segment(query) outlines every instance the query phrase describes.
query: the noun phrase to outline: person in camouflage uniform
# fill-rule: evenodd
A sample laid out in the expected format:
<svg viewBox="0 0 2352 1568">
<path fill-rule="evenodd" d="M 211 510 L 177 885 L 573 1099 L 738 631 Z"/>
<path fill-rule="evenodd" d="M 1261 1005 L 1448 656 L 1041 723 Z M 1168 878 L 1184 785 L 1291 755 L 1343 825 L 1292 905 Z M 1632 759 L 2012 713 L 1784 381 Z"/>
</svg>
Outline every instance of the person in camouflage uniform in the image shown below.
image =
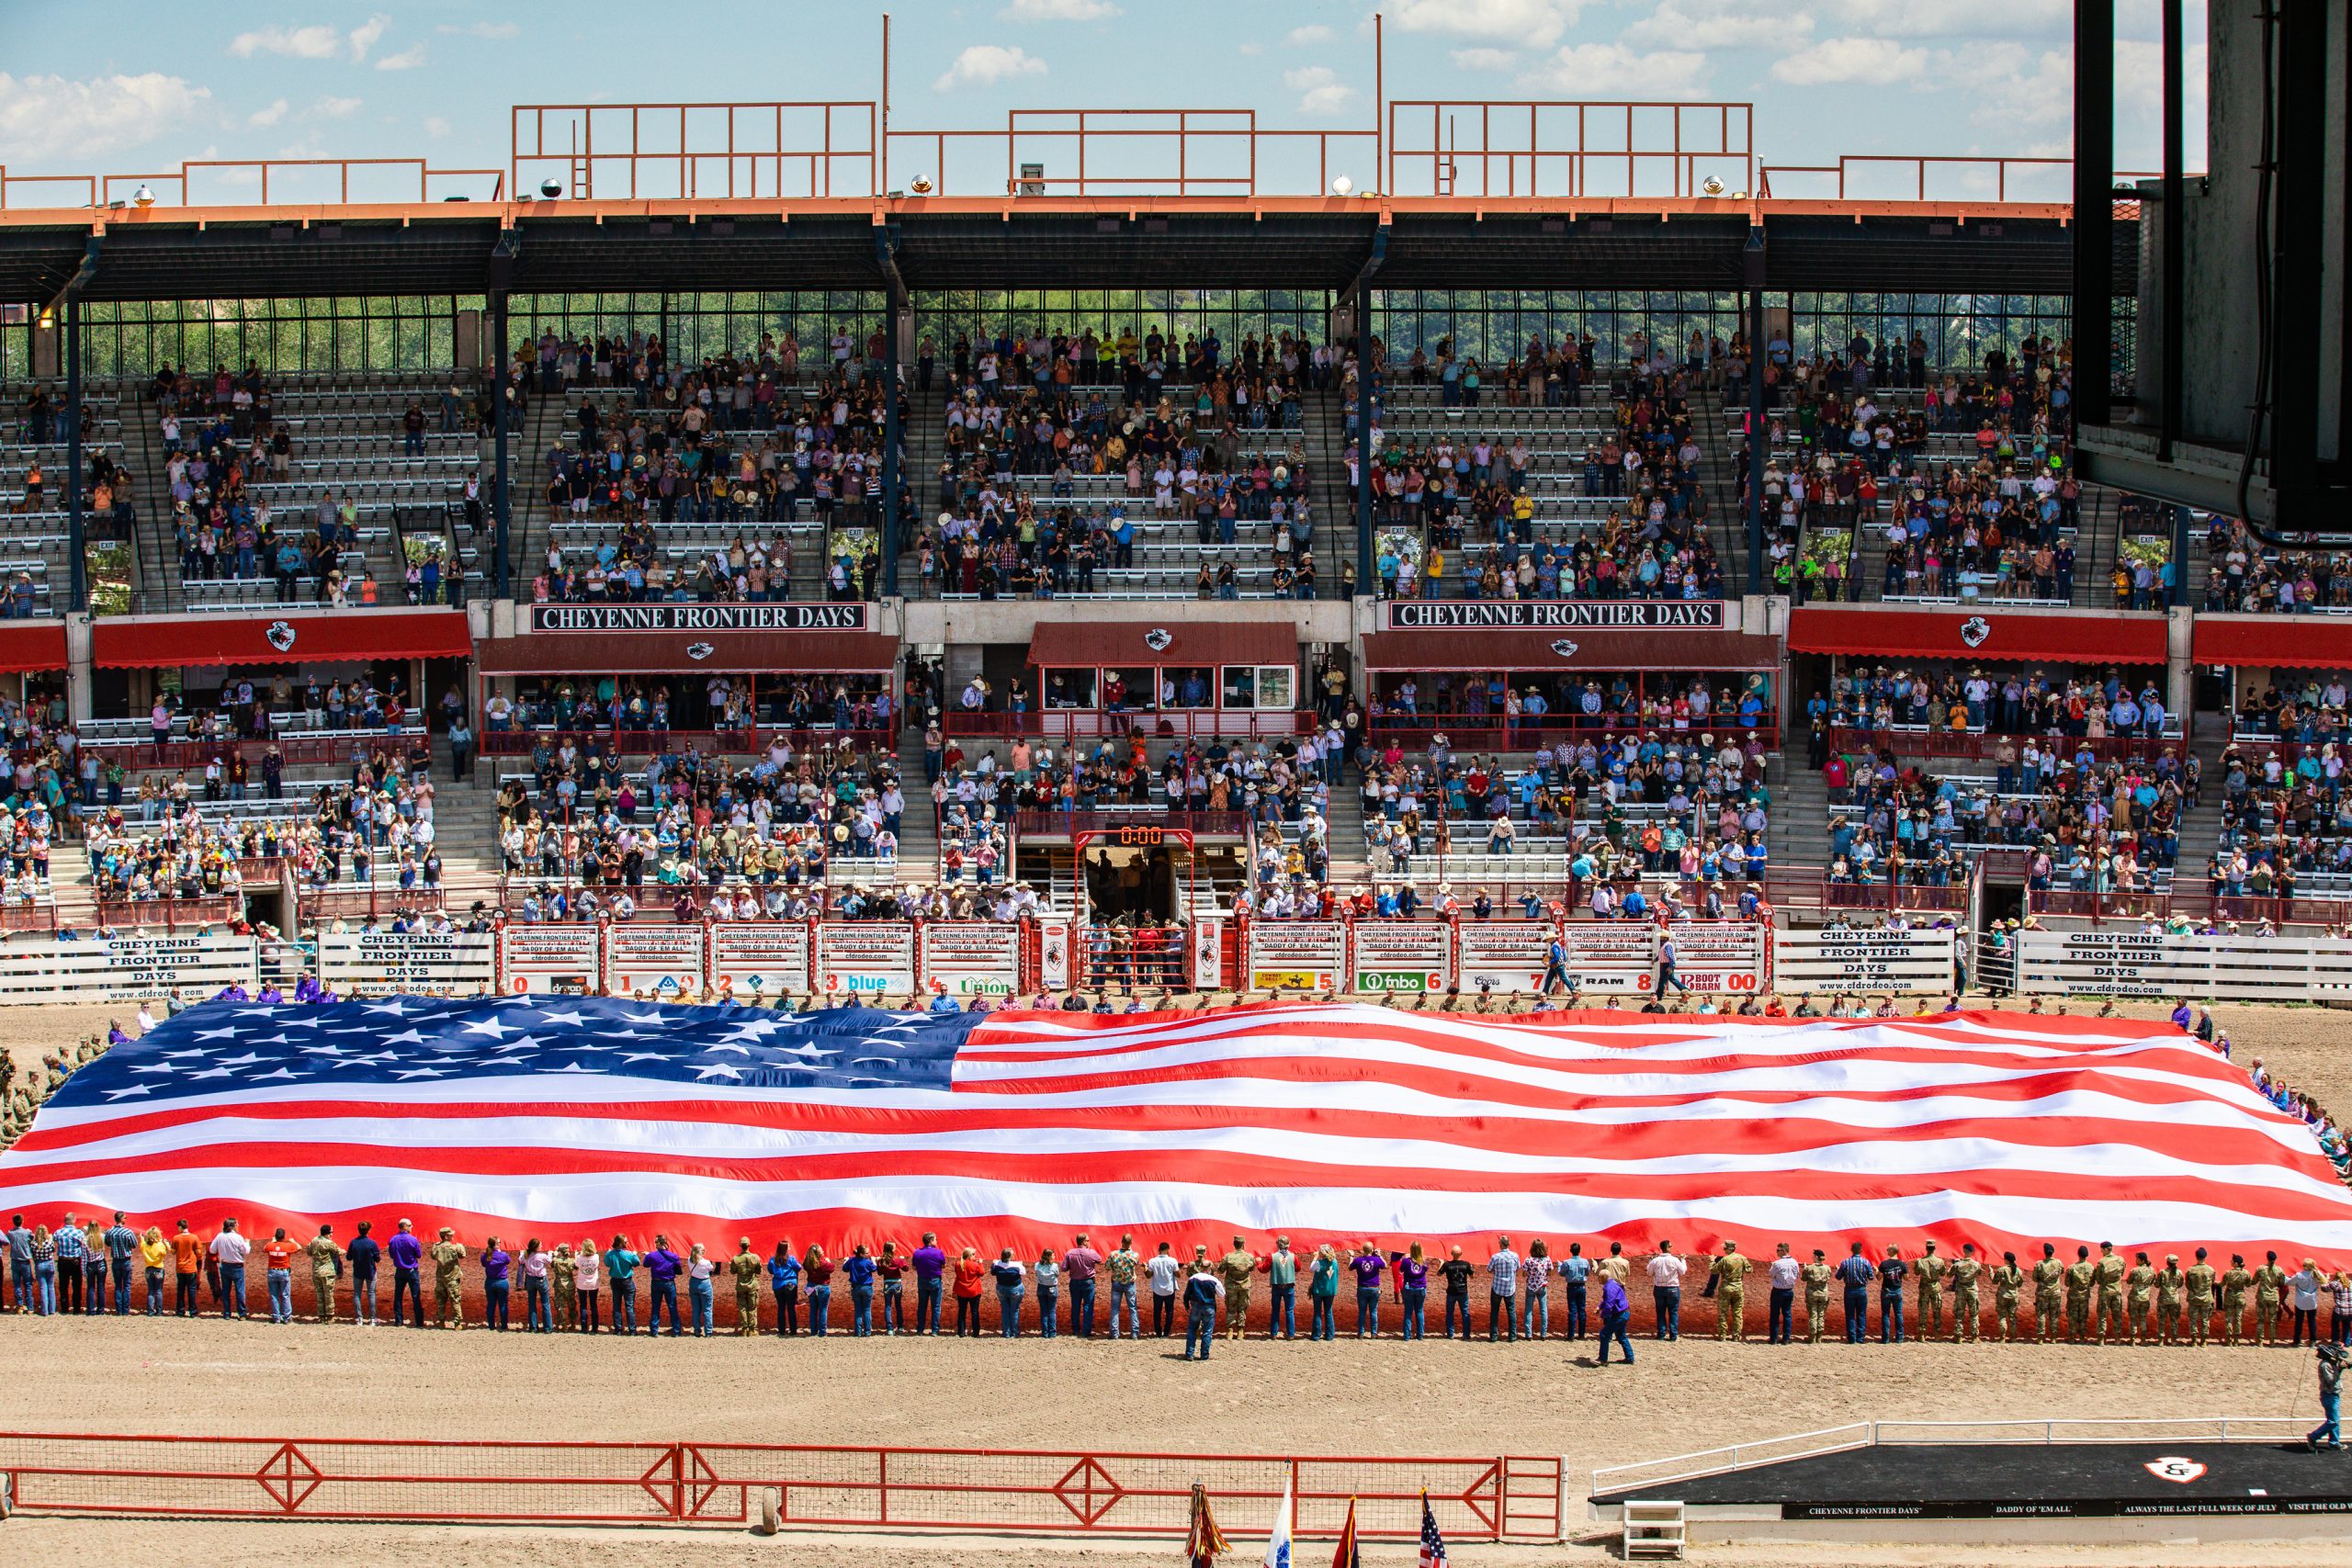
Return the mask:
<svg viewBox="0 0 2352 1568">
<path fill-rule="evenodd" d="M 1951 1280 L 1954 1300 L 1953 1342 L 1974 1341 L 1978 1337 L 1981 1322 L 1980 1284 L 1984 1267 L 1976 1255 L 1973 1243 L 1963 1244 L 1962 1254 L 1951 1265 Z"/>
<path fill-rule="evenodd" d="M 2165 1268 L 2157 1275 L 2156 1287 L 2158 1339 L 2160 1344 L 2172 1345 L 2182 1340 L 2182 1314 L 2186 1287 L 2186 1277 L 2179 1265 L 2178 1255 L 2167 1255 Z"/>
<path fill-rule="evenodd" d="M 2157 1273 L 2146 1251 L 2135 1253 L 2135 1262 L 2126 1276 L 2128 1321 L 2130 1325 L 2130 1342 L 2134 1348 L 2144 1343 L 2151 1330 Z"/>
<path fill-rule="evenodd" d="M 1251 1287 L 1258 1267 L 1258 1258 L 1246 1249 L 1244 1237 L 1238 1235 L 1231 1238 L 1231 1250 L 1218 1260 L 1215 1269 L 1226 1288 L 1227 1338 L 1238 1339 L 1245 1337 Z"/>
<path fill-rule="evenodd" d="M 1808 1343 L 1822 1343 L 1828 1314 L 1828 1293 L 1833 1272 L 1823 1249 L 1815 1248 L 1811 1261 L 1801 1269 L 1807 1321 Z"/>
<path fill-rule="evenodd" d="M 453 1228 L 445 1226 L 438 1231 L 438 1239 L 428 1254 L 435 1269 L 433 1282 L 436 1326 L 458 1329 L 463 1328 L 460 1267 L 468 1255 L 466 1248 L 455 1240 Z"/>
<path fill-rule="evenodd" d="M 317 1322 L 323 1324 L 334 1322 L 336 1314 L 336 1285 L 341 1274 L 344 1254 L 334 1238 L 332 1224 L 322 1224 L 314 1239 L 304 1248 L 311 1265 Z"/>
<path fill-rule="evenodd" d="M 2255 1271 L 2253 1277 L 2256 1289 L 2256 1313 L 2259 1342 L 2265 1348 L 2276 1342 L 2278 1324 L 2282 1309 L 2282 1303 L 2288 1277 L 2278 1265 L 2277 1252 L 2271 1251 L 2266 1254 L 2266 1265 Z"/>
<path fill-rule="evenodd" d="M 2207 1249 L 2199 1247 L 2195 1253 L 2195 1261 L 2186 1272 L 2186 1292 L 2190 1341 L 2201 1347 L 2207 1343 L 2216 1303 L 2217 1274 L 2208 1260 Z"/>
<path fill-rule="evenodd" d="M 1715 1283 L 1715 1314 L 1714 1337 L 1719 1340 L 1745 1341 L 1744 1282 L 1750 1267 L 1747 1258 L 1738 1253 L 1736 1241 L 1725 1240 L 1721 1254 L 1711 1265 L 1711 1276 Z"/>
<path fill-rule="evenodd" d="M 2114 1252 L 2112 1243 L 2101 1242 L 2100 1256 L 2095 1267 L 2096 1311 L 2098 1343 L 2107 1344 L 2111 1335 L 2120 1339 L 2127 1331 L 2124 1305 L 2124 1283 L 2128 1271 L 2125 1261 Z"/>
<path fill-rule="evenodd" d="M 1926 1341 L 1939 1337 L 1943 1331 L 1949 1264 L 1937 1251 L 1937 1243 L 1931 1238 L 1925 1243 L 1923 1255 L 1912 1265 L 1917 1286 L 1917 1312 L 1919 1338 Z"/>
<path fill-rule="evenodd" d="M 2066 1269 L 2064 1282 L 2068 1340 L 2074 1343 L 2086 1343 L 2090 1337 L 2091 1306 L 2097 1269 L 2089 1258 L 2089 1247 L 2078 1245 L 2076 1261 Z"/>
<path fill-rule="evenodd" d="M 2066 1269 L 2056 1258 L 2054 1244 L 2044 1242 L 2041 1259 L 2033 1265 L 2032 1277 L 2034 1291 L 2033 1307 L 2038 1339 L 2045 1345 L 2056 1337 L 2059 1332 L 2062 1308 L 2066 1296 Z"/>
<path fill-rule="evenodd" d="M 729 1259 L 728 1267 L 733 1280 L 738 1319 L 738 1336 L 755 1337 L 759 1334 L 759 1288 L 765 1276 L 765 1261 L 752 1252 L 750 1237 L 739 1239 L 739 1252 Z"/>
<path fill-rule="evenodd" d="M 2017 1337 L 2018 1303 L 2025 1278 L 2018 1265 L 2016 1254 L 2011 1251 L 2003 1253 L 2003 1263 L 1991 1271 L 1995 1300 L 1995 1311 L 2003 1343 L 2013 1342 Z"/>
<path fill-rule="evenodd" d="M 559 1245 L 553 1253 L 548 1270 L 551 1292 L 551 1307 L 555 1326 L 560 1330 L 573 1328 L 577 1321 L 577 1283 L 574 1271 L 574 1253 L 569 1242 Z"/>
<path fill-rule="evenodd" d="M 2226 1344 L 2233 1347 L 2238 1344 L 2244 1330 L 2247 1293 L 2254 1284 L 2254 1275 L 2245 1268 L 2243 1255 L 2232 1255 L 2230 1269 L 2222 1275 L 2221 1282 L 2221 1301 Z"/>
</svg>

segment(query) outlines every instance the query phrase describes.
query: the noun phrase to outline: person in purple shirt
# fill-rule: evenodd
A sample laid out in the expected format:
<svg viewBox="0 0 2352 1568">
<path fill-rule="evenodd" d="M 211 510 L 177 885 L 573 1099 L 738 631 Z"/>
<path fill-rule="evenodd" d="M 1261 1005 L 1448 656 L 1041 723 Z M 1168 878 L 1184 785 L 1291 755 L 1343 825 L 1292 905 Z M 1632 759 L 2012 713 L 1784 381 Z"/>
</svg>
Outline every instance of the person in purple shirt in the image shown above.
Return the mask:
<svg viewBox="0 0 2352 1568">
<path fill-rule="evenodd" d="M 480 1258 L 483 1269 L 485 1292 L 485 1327 L 505 1331 L 510 1324 L 511 1280 L 512 1256 L 502 1248 L 496 1235 L 489 1235 Z"/>
<path fill-rule="evenodd" d="M 1356 1281 L 1357 1324 L 1356 1337 L 1379 1337 L 1380 1281 L 1385 1266 L 1377 1251 L 1367 1242 L 1358 1249 L 1349 1264 Z"/>
<path fill-rule="evenodd" d="M 1101 1254 L 1090 1246 L 1088 1233 L 1078 1233 L 1062 1260 L 1062 1272 L 1069 1295 L 1071 1320 L 1078 1337 L 1091 1339 L 1094 1314 L 1095 1274 L 1102 1260 Z"/>
<path fill-rule="evenodd" d="M 650 1306 L 646 1333 L 650 1336 L 659 1334 L 665 1302 L 669 1316 L 671 1337 L 682 1337 L 683 1333 L 676 1283 L 684 1260 L 668 1247 L 666 1235 L 657 1233 L 653 1247 L 644 1255 L 642 1261 L 650 1280 Z"/>
<path fill-rule="evenodd" d="M 1403 1313 L 1402 1337 L 1408 1340 L 1425 1338 L 1425 1305 L 1429 1266 L 1420 1254 L 1419 1245 L 1416 1244 L 1411 1249 L 1393 1256 L 1394 1274 Z"/>
<path fill-rule="evenodd" d="M 1630 1303 L 1623 1286 L 1611 1275 L 1604 1274 L 1600 1298 L 1600 1326 L 1599 1365 L 1609 1364 L 1611 1339 L 1622 1347 L 1625 1364 L 1633 1364 L 1634 1356 L 1628 1333 L 1630 1318 Z"/>
<path fill-rule="evenodd" d="M 421 1239 L 414 1235 L 412 1221 L 404 1218 L 398 1221 L 397 1231 L 386 1248 L 394 1274 L 391 1324 L 400 1326 L 403 1319 L 401 1304 L 404 1292 L 412 1300 L 414 1311 L 413 1325 L 420 1329 L 425 1326 L 422 1295 L 420 1269 L 424 1250 Z"/>
<path fill-rule="evenodd" d="M 916 1333 L 937 1337 L 939 1333 L 944 1273 L 946 1262 L 944 1251 L 937 1246 L 935 1233 L 925 1232 L 921 1246 L 911 1255 L 910 1263 L 918 1286 Z"/>
</svg>

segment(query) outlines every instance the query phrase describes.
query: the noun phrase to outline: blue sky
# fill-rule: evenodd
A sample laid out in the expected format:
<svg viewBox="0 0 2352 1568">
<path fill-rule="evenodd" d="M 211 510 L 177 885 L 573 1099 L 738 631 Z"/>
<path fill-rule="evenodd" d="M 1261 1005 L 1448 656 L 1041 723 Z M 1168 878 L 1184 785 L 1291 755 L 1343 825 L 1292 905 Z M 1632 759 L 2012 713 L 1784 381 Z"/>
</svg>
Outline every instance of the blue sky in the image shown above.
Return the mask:
<svg viewBox="0 0 2352 1568">
<path fill-rule="evenodd" d="M 632 3 L 384 4 L 81 6 L 0 0 L 0 158 L 12 175 L 165 170 L 188 158 L 423 156 L 440 166 L 504 166 L 513 102 L 752 101 L 875 97 L 880 84 L 879 6 L 702 4 L 689 12 Z M 2064 155 L 2070 143 L 2071 6 L 2066 0 L 1385 0 L 1390 98 L 1752 100 L 1764 162 L 1823 164 L 1841 153 Z M 1339 1 L 903 0 L 893 6 L 893 130 L 1001 126 L 1007 107 L 1255 107 L 1261 127 L 1369 128 L 1373 121 L 1372 5 Z M 2119 48 L 2119 164 L 2151 167 L 2155 155 L 2155 0 L 2125 0 Z M 2191 4 L 2191 167 L 2201 166 L 2203 4 Z M 1375 183 L 1370 154 L 1334 154 L 1360 188 Z M 930 159 L 894 143 L 894 185 Z M 2011 196 L 2063 195 L 2049 177 Z M 1827 192 L 1783 184 L 1781 195 Z"/>
</svg>

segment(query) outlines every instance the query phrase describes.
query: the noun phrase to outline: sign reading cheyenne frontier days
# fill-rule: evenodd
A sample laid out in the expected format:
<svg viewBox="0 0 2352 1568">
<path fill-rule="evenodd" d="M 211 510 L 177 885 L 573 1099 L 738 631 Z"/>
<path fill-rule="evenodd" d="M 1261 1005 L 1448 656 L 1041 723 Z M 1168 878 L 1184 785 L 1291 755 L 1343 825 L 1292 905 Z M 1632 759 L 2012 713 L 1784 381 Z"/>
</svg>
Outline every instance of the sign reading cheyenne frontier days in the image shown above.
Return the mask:
<svg viewBox="0 0 2352 1568">
<path fill-rule="evenodd" d="M 861 603 L 719 604 L 648 603 L 633 604 L 533 605 L 531 629 L 541 631 L 678 632 L 713 633 L 798 631 L 862 632 L 868 629 L 868 605 Z"/>
<path fill-rule="evenodd" d="M 1726 624 L 1722 602 L 1637 601 L 1473 601 L 1405 600 L 1385 602 L 1385 626 L 1391 630 L 1456 629 L 1720 629 Z"/>
</svg>

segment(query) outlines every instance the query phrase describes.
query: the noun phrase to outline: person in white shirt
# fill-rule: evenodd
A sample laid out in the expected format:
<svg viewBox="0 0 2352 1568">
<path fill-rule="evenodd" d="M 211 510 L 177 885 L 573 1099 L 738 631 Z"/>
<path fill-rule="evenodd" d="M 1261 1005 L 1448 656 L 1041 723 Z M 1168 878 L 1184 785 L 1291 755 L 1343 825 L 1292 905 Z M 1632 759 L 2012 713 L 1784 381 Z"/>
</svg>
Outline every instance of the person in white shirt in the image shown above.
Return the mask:
<svg viewBox="0 0 2352 1568">
<path fill-rule="evenodd" d="M 250 1251 L 249 1242 L 237 1229 L 238 1221 L 234 1217 L 224 1219 L 221 1231 L 211 1242 L 209 1250 L 217 1266 L 219 1281 L 218 1297 L 223 1317 L 243 1318 L 248 1315 L 244 1282 L 245 1266 Z"/>
<path fill-rule="evenodd" d="M 1171 1335 L 1174 1307 L 1183 1272 L 1182 1262 L 1172 1255 L 1169 1243 L 1161 1242 L 1157 1254 L 1142 1265 L 1152 1301 L 1153 1334 L 1164 1339 Z"/>
<path fill-rule="evenodd" d="M 1800 1266 L 1788 1243 L 1781 1242 L 1768 1269 L 1770 1298 L 1768 1323 L 1768 1343 L 1786 1345 L 1792 1342 L 1793 1303 L 1795 1291 L 1800 1279 Z"/>
<path fill-rule="evenodd" d="M 1657 1253 L 1648 1264 L 1653 1288 L 1655 1316 L 1654 1337 L 1662 1340 L 1679 1340 L 1679 1317 L 1682 1281 L 1687 1270 L 1683 1260 L 1675 1254 L 1670 1241 L 1661 1240 Z"/>
</svg>

